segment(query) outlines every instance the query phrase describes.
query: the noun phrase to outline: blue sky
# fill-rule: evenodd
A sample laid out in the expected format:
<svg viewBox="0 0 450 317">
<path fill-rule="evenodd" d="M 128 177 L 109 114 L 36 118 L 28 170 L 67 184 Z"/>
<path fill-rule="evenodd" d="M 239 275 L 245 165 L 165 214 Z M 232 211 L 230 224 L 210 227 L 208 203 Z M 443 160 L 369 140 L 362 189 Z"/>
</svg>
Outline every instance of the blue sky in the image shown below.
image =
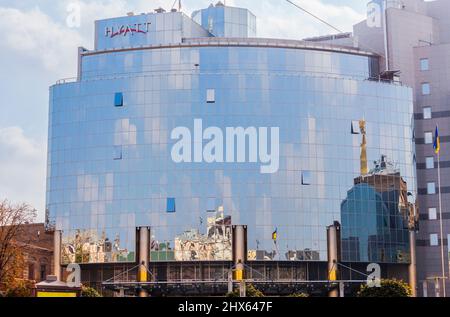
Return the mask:
<svg viewBox="0 0 450 317">
<path fill-rule="evenodd" d="M 0 0 L 0 28 L 2 32 L 0 43 L 0 95 L 2 99 L 0 122 L 0 199 L 6 198 L 16 203 L 25 202 L 35 207 L 39 213 L 38 221 L 43 221 L 45 205 L 46 150 L 48 103 L 48 87 L 59 79 L 75 77 L 76 71 L 76 52 L 79 45 L 89 49 L 93 47 L 93 23 L 95 19 L 124 15 L 132 10 L 137 13 L 149 12 L 160 6 L 170 10 L 174 0 L 38 0 L 32 1 Z M 227 5 L 231 5 L 249 8 L 258 18 L 258 36 L 296 39 L 332 33 L 333 31 L 283 0 L 227 0 Z M 293 0 L 344 31 L 352 31 L 351 26 L 364 19 L 367 0 Z M 71 3 L 79 3 L 81 10 L 81 25 L 75 28 L 67 26 L 68 8 Z M 208 6 L 213 1 L 203 0 L 183 0 L 183 11 L 189 14 L 194 10 Z"/>
</svg>

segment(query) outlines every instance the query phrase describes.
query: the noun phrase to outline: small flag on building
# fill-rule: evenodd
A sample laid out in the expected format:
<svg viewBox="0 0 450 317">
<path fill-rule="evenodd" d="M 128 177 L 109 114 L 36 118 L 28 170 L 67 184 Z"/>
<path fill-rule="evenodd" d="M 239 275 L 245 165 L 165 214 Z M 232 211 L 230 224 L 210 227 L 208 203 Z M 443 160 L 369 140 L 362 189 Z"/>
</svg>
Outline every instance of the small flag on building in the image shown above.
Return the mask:
<svg viewBox="0 0 450 317">
<path fill-rule="evenodd" d="M 433 144 L 435 152 L 437 154 L 441 153 L 440 152 L 440 141 L 439 130 L 437 126 L 436 127 L 435 135 L 434 146 Z"/>
<path fill-rule="evenodd" d="M 278 231 L 278 229 L 276 229 L 272 234 L 272 239 L 273 241 L 277 241 Z"/>
</svg>

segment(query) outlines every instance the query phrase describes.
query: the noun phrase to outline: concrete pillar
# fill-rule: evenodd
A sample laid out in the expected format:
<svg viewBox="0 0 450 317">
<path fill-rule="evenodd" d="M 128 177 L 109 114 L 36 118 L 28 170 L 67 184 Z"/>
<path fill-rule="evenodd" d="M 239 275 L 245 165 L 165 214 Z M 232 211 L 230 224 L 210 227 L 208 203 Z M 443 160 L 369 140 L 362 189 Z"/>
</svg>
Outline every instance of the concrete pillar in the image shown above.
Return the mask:
<svg viewBox="0 0 450 317">
<path fill-rule="evenodd" d="M 245 265 L 247 258 L 247 237 L 246 239 L 247 231 L 247 226 L 233 226 L 233 259 L 235 266 L 235 273 L 234 280 L 239 282 L 240 294 L 241 298 L 246 296 L 245 273 Z"/>
<path fill-rule="evenodd" d="M 428 297 L 428 281 L 424 281 L 422 282 L 423 292 L 423 297 L 426 298 Z"/>
<path fill-rule="evenodd" d="M 61 244 L 62 232 L 58 230 L 54 230 L 54 251 L 53 255 L 54 261 L 54 276 L 56 276 L 58 281 L 61 281 L 62 276 L 61 273 Z"/>
<path fill-rule="evenodd" d="M 435 297 L 441 297 L 440 285 L 440 281 L 439 278 L 435 278 L 434 282 L 435 284 Z"/>
<path fill-rule="evenodd" d="M 416 253 L 416 234 L 414 230 L 409 231 L 410 250 L 411 258 L 411 262 L 409 266 L 409 283 L 412 290 L 412 297 L 417 297 L 417 274 Z"/>
<path fill-rule="evenodd" d="M 233 288 L 233 273 L 231 270 L 228 275 L 228 293 L 232 293 L 234 289 Z"/>
<path fill-rule="evenodd" d="M 329 297 L 339 297 L 339 284 L 336 283 L 339 279 L 339 269 L 338 264 L 340 261 L 340 225 L 337 221 L 333 225 L 327 228 L 328 254 L 328 280 L 334 284 L 332 284 L 333 288 L 329 292 Z"/>
<path fill-rule="evenodd" d="M 139 261 L 138 278 L 138 282 L 147 282 L 148 280 L 149 257 L 150 243 L 150 229 L 147 227 L 138 228 L 139 236 Z M 148 297 L 148 292 L 142 288 L 139 292 L 139 297 Z"/>
<path fill-rule="evenodd" d="M 123 287 L 120 288 L 114 292 L 114 297 L 122 298 L 125 297 L 125 291 Z"/>
<path fill-rule="evenodd" d="M 340 282 L 339 285 L 339 294 L 341 298 L 344 298 L 345 296 L 345 284 L 342 282 Z"/>
</svg>

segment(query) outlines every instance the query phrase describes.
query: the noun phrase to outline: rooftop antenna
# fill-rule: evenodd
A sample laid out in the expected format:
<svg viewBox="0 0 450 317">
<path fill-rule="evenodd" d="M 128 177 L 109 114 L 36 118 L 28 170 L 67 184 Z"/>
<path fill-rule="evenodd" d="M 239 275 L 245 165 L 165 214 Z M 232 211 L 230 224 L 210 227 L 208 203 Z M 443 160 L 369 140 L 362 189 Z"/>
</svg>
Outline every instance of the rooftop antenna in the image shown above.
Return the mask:
<svg viewBox="0 0 450 317">
<path fill-rule="evenodd" d="M 384 0 L 383 3 L 383 21 L 384 37 L 385 55 L 386 71 L 389 71 L 390 69 L 389 52 L 388 31 L 388 27 L 387 20 L 388 16 L 387 11 L 387 0 Z"/>
</svg>

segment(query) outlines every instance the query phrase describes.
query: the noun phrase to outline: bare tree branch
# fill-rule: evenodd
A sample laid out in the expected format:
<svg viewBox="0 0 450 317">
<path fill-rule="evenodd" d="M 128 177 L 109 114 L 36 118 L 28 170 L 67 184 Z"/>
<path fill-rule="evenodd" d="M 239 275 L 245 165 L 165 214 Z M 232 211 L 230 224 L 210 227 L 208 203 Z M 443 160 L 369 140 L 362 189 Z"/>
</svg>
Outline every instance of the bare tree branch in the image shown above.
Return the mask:
<svg viewBox="0 0 450 317">
<path fill-rule="evenodd" d="M 26 204 L 12 205 L 9 201 L 5 200 L 0 202 L 0 283 L 6 283 L 8 279 L 13 278 L 13 276 L 17 271 L 19 263 L 18 259 L 21 257 L 22 249 L 15 243 L 20 236 L 23 242 L 24 225 L 33 222 L 36 216 L 36 210 Z"/>
</svg>

